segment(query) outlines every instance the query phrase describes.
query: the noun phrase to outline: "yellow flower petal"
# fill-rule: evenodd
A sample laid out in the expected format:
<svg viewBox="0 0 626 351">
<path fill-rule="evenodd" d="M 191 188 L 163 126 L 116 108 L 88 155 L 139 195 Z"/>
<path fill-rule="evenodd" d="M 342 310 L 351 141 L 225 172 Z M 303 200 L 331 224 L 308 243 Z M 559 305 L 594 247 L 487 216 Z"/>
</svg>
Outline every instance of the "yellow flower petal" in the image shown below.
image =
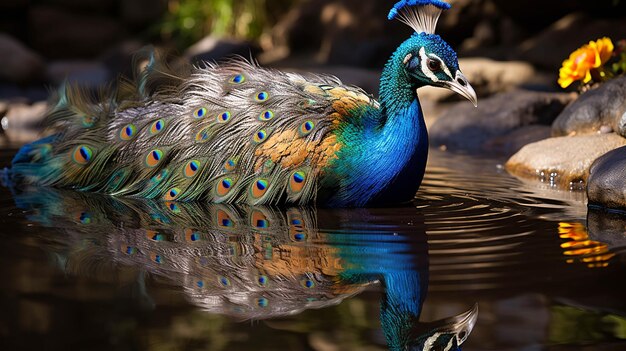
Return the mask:
<svg viewBox="0 0 626 351">
<path fill-rule="evenodd" d="M 591 81 L 592 77 L 590 71 L 587 71 L 585 77 L 583 81 L 583 83 L 587 83 Z"/>
<path fill-rule="evenodd" d="M 592 80 L 591 70 L 598 68 L 605 64 L 612 56 L 614 48 L 612 41 L 609 38 L 605 37 L 595 41 L 591 41 L 571 53 L 568 59 L 564 60 L 561 68 L 559 72 L 559 78 L 558 83 L 564 88 L 568 86 L 575 81 L 582 80 L 585 84 Z"/>
<path fill-rule="evenodd" d="M 597 48 L 600 59 L 602 64 L 606 63 L 611 57 L 613 53 L 614 49 L 614 45 L 609 37 L 605 37 L 596 41 Z"/>
<path fill-rule="evenodd" d="M 558 83 L 562 88 L 566 88 L 571 85 L 574 81 L 573 79 L 569 78 L 559 78 Z"/>
</svg>

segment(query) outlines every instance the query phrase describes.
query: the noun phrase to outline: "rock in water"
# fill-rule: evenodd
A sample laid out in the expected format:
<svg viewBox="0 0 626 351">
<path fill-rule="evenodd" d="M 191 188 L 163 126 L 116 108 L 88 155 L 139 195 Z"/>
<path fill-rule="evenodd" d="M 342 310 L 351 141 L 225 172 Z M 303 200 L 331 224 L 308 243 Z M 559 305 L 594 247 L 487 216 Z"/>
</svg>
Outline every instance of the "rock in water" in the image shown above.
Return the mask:
<svg viewBox="0 0 626 351">
<path fill-rule="evenodd" d="M 626 210 L 626 147 L 621 147 L 607 153 L 595 161 L 591 167 L 587 190 L 589 203 L 608 208 Z"/>
<path fill-rule="evenodd" d="M 583 189 L 589 174 L 589 169 L 594 160 L 608 152 L 622 146 L 626 145 L 626 139 L 614 134 L 597 134 L 568 137 L 551 138 L 527 145 L 509 159 L 505 168 L 511 173 L 522 178 L 538 179 L 551 185 L 563 188 L 578 189 Z"/>
</svg>

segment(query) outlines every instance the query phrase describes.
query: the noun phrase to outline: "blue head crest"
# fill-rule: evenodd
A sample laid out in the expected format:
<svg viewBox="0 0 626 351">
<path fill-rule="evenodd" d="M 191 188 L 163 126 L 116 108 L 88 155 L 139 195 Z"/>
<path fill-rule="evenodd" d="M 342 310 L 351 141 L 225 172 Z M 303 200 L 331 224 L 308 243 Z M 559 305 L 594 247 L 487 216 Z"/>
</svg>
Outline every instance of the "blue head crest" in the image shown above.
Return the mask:
<svg viewBox="0 0 626 351">
<path fill-rule="evenodd" d="M 388 14 L 388 19 L 390 20 L 397 19 L 413 28 L 416 33 L 423 33 L 434 34 L 436 25 L 439 17 L 442 11 L 449 9 L 451 5 L 441 0 L 401 0 L 395 4 Z"/>
</svg>

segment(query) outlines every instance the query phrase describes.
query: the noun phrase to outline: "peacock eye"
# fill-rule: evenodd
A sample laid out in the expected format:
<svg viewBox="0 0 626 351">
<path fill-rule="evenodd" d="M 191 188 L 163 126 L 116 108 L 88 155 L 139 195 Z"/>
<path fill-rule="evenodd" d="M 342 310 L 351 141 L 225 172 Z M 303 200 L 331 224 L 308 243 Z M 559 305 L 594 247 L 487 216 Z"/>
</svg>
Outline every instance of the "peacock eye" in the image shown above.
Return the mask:
<svg viewBox="0 0 626 351">
<path fill-rule="evenodd" d="M 440 60 L 434 59 L 429 58 L 428 60 L 427 58 L 427 65 L 428 67 L 431 71 L 436 72 L 440 70 L 441 70 L 442 65 Z"/>
</svg>

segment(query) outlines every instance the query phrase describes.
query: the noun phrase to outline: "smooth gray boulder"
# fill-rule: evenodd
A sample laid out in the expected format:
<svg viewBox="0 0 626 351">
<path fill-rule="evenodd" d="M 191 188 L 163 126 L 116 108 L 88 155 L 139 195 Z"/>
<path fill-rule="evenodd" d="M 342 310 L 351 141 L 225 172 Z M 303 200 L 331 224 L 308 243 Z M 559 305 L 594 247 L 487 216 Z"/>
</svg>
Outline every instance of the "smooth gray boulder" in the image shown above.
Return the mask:
<svg viewBox="0 0 626 351">
<path fill-rule="evenodd" d="M 498 94 L 490 98 L 480 99 L 477 108 L 465 101 L 455 105 L 436 120 L 429 130 L 431 145 L 438 147 L 444 147 L 449 150 L 475 153 L 489 151 L 492 139 L 506 135 L 522 127 L 533 125 L 550 125 L 558 115 L 573 98 L 572 94 L 538 92 L 523 90 L 515 90 L 510 92 Z"/>
<path fill-rule="evenodd" d="M 623 229 L 626 228 L 626 216 L 622 213 L 612 213 L 599 209 L 590 208 L 587 217 L 587 224 L 589 239 L 606 244 L 608 249 L 612 249 L 612 250 L 626 247 L 626 231 Z"/>
<path fill-rule="evenodd" d="M 590 169 L 590 174 L 587 189 L 588 198 L 590 204 L 607 208 L 620 209 L 626 209 L 626 147 L 621 147 L 607 153 L 595 161 Z"/>
<path fill-rule="evenodd" d="M 588 91 L 584 93 L 561 113 L 554 122 L 552 126 L 552 130 L 553 136 L 561 136 L 573 134 L 589 134 L 596 133 L 605 129 L 611 129 L 622 136 L 626 137 L 626 76 L 614 79 L 603 84 L 599 87 Z"/>
</svg>

